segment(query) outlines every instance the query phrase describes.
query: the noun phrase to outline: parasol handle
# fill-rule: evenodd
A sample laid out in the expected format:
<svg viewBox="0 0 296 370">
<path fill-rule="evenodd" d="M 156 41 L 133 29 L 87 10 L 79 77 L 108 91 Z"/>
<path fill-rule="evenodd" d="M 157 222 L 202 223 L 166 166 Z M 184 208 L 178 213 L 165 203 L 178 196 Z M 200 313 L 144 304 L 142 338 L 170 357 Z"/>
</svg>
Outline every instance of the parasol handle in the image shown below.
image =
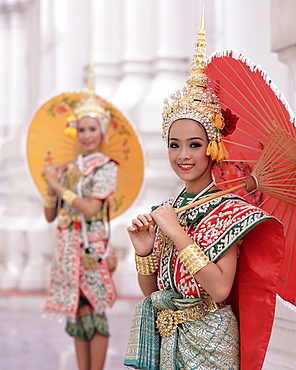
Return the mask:
<svg viewBox="0 0 296 370">
<path fill-rule="evenodd" d="M 52 151 L 48 150 L 46 156 L 44 158 L 44 162 L 43 167 L 45 167 L 52 164 L 52 159 L 51 152 Z M 46 176 L 42 176 L 43 179 L 46 183 L 48 186 L 48 182 L 46 178 L 44 177 Z"/>
<path fill-rule="evenodd" d="M 247 186 L 245 182 L 241 184 L 228 189 L 221 191 L 218 192 L 209 196 L 198 200 L 192 203 L 190 203 L 186 205 L 175 210 L 176 214 L 180 213 L 186 210 L 194 207 L 199 205 L 223 195 L 236 191 Z"/>
<path fill-rule="evenodd" d="M 230 188 L 216 193 L 204 198 L 198 200 L 185 206 L 179 208 L 175 210 L 176 214 L 199 205 L 223 195 L 236 191 L 243 188 L 246 188 L 248 192 L 252 191 L 257 189 L 257 179 L 252 175 L 250 176 L 246 177 L 243 182 L 239 185 Z M 153 219 L 152 221 L 148 223 L 148 225 L 141 227 L 136 226 L 138 225 L 132 225 L 136 228 L 136 232 L 147 230 L 152 224 L 152 226 L 156 225 L 156 223 Z"/>
<path fill-rule="evenodd" d="M 51 153 L 50 149 L 49 151 L 48 149 L 46 157 L 44 159 L 44 166 L 51 165 L 53 161 Z"/>
</svg>

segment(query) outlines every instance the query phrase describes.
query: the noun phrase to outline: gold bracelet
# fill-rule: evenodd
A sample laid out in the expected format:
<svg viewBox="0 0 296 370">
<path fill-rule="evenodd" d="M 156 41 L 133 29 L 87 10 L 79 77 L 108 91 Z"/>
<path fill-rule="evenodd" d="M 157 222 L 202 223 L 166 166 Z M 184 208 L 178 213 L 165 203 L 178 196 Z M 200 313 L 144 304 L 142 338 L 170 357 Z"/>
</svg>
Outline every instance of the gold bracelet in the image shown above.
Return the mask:
<svg viewBox="0 0 296 370">
<path fill-rule="evenodd" d="M 204 267 L 210 262 L 208 258 L 205 254 L 197 244 L 191 244 L 186 247 L 180 252 L 178 253 L 179 257 L 182 262 L 186 267 L 191 275 L 194 276 L 198 271 Z"/>
<path fill-rule="evenodd" d="M 137 272 L 143 275 L 151 275 L 157 270 L 158 266 L 158 261 L 156 255 L 154 251 L 152 251 L 152 253 L 147 256 L 143 257 L 139 256 L 135 253 L 135 258 L 136 268 Z"/>
<path fill-rule="evenodd" d="M 77 194 L 72 191 L 68 189 L 66 190 L 62 193 L 62 199 L 70 205 L 72 205 L 73 201 L 78 197 Z"/>
<path fill-rule="evenodd" d="M 49 208 L 56 208 L 57 206 L 57 199 L 58 199 L 57 195 L 49 195 L 47 193 L 44 199 L 44 207 Z"/>
</svg>

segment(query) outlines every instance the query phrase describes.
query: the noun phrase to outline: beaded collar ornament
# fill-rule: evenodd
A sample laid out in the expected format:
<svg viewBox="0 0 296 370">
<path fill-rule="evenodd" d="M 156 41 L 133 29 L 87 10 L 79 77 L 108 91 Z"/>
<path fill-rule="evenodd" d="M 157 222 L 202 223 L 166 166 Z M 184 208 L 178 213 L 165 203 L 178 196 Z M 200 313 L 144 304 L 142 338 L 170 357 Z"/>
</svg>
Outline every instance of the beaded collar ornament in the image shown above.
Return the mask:
<svg viewBox="0 0 296 370">
<path fill-rule="evenodd" d="M 162 125 L 162 139 L 167 142 L 170 128 L 173 122 L 179 119 L 192 119 L 202 124 L 207 134 L 209 141 L 206 154 L 218 162 L 228 158 L 229 156 L 222 140 L 221 130 L 224 128 L 224 119 L 221 113 L 220 102 L 218 97 L 209 85 L 210 81 L 206 74 L 206 42 L 204 26 L 204 10 L 203 10 L 200 24 L 200 28 L 197 41 L 195 45 L 195 51 L 191 67 L 191 73 L 189 78 L 186 82 L 186 86 L 182 89 L 171 95 L 172 101 L 164 100 L 164 107 L 162 115 L 163 120 Z"/>
<path fill-rule="evenodd" d="M 74 110 L 74 114 L 71 114 L 67 119 L 67 126 L 64 133 L 72 137 L 76 137 L 77 135 L 76 129 L 77 125 L 77 121 L 82 118 L 87 116 L 95 118 L 99 121 L 101 128 L 105 141 L 108 139 L 106 137 L 110 120 L 110 112 L 105 106 L 103 102 L 99 100 L 95 92 L 94 68 L 93 63 L 91 63 L 89 69 L 88 91 L 83 99 L 79 102 Z"/>
</svg>

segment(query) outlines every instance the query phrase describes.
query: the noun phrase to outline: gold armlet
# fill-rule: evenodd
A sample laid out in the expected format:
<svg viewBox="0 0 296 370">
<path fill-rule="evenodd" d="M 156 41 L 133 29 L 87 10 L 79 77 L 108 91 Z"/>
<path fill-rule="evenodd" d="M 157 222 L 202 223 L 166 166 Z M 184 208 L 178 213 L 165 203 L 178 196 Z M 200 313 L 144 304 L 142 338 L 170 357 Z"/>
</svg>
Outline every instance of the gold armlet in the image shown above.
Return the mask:
<svg viewBox="0 0 296 370">
<path fill-rule="evenodd" d="M 77 194 L 72 191 L 68 189 L 66 190 L 62 193 L 62 199 L 70 205 L 72 205 L 73 201 L 78 197 Z"/>
<path fill-rule="evenodd" d="M 158 261 L 154 251 L 152 251 L 152 253 L 147 256 L 143 257 L 139 256 L 135 253 L 135 258 L 136 268 L 137 272 L 143 275 L 151 275 L 157 270 L 158 266 Z"/>
<path fill-rule="evenodd" d="M 57 199 L 58 199 L 57 195 L 49 195 L 47 194 L 44 199 L 44 207 L 49 208 L 56 208 L 57 206 Z"/>
<path fill-rule="evenodd" d="M 180 252 L 179 253 L 179 257 L 182 262 L 186 267 L 191 275 L 193 276 L 201 269 L 206 266 L 210 262 L 208 258 L 205 254 L 197 244 L 191 244 L 186 247 Z"/>
</svg>

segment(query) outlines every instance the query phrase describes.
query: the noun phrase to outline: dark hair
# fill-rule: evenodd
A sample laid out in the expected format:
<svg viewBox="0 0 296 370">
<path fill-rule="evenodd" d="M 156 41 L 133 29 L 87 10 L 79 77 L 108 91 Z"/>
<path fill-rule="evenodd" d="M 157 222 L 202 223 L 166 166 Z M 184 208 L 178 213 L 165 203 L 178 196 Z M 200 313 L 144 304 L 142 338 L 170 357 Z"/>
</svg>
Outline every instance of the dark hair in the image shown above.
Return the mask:
<svg viewBox="0 0 296 370">
<path fill-rule="evenodd" d="M 169 142 L 170 130 L 174 122 L 184 119 L 188 119 L 196 122 L 204 131 L 206 135 L 208 142 L 209 140 L 209 139 L 206 131 L 203 125 L 198 121 L 192 118 L 188 118 L 184 117 L 185 118 L 179 118 L 173 122 L 172 123 L 170 126 L 168 133 L 167 147 L 168 145 L 169 147 Z"/>
</svg>

